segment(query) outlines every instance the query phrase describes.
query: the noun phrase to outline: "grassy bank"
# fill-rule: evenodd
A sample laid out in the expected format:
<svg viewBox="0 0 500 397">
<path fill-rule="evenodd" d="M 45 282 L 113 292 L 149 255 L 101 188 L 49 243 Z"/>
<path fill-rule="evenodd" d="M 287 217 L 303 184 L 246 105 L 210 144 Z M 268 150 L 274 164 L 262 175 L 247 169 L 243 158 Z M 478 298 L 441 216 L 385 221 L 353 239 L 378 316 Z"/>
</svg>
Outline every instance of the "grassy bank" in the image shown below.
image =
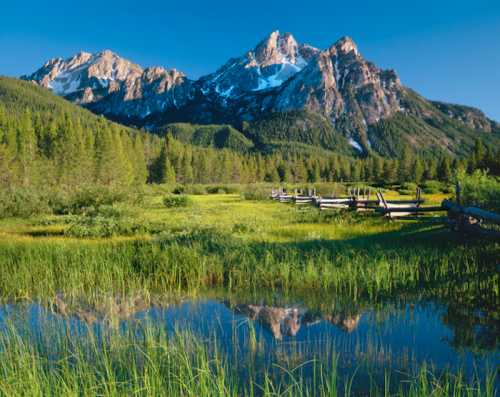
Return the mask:
<svg viewBox="0 0 500 397">
<path fill-rule="evenodd" d="M 222 287 L 232 290 L 278 289 L 284 292 L 311 290 L 329 290 L 355 298 L 363 296 L 372 298 L 446 284 L 455 279 L 457 288 L 466 283 L 475 283 L 495 299 L 499 297 L 497 264 L 500 251 L 498 244 L 476 241 L 465 243 L 439 223 L 428 221 L 410 221 L 390 222 L 379 217 L 366 214 L 337 213 L 325 214 L 313 208 L 301 209 L 273 202 L 245 201 L 234 195 L 191 196 L 189 208 L 165 208 L 161 196 L 150 196 L 143 206 L 126 209 L 130 219 L 147 226 L 137 234 L 107 238 L 77 238 L 64 236 L 69 227 L 64 217 L 29 220 L 12 220 L 1 223 L 0 258 L 3 274 L 0 280 L 0 295 L 9 298 L 34 298 L 53 297 L 58 292 L 89 295 L 113 292 L 148 293 L 196 292 L 207 288 Z"/>
</svg>

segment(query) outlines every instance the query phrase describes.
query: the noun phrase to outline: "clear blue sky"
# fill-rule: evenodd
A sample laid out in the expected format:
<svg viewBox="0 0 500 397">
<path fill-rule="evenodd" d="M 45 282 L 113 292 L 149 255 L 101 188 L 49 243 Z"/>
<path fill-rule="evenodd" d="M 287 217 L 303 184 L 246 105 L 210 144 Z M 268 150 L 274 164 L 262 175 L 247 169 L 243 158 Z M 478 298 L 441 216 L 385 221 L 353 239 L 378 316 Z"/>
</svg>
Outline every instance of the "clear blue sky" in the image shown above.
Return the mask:
<svg viewBox="0 0 500 397">
<path fill-rule="evenodd" d="M 493 118 L 500 121 L 500 0 L 426 0 L 342 1 L 204 0 L 149 1 L 109 0 L 63 1 L 5 0 L 1 6 L 0 23 L 0 74 L 14 76 L 32 72 L 48 59 L 57 56 L 66 57 L 80 50 L 97 51 L 108 48 L 143 66 L 159 65 L 178 68 L 193 79 L 214 70 L 229 58 L 244 53 L 273 30 L 292 32 L 298 41 L 325 48 L 345 34 L 353 37 L 365 57 L 380 66 L 396 69 L 403 83 L 429 98 L 477 106 Z"/>
</svg>

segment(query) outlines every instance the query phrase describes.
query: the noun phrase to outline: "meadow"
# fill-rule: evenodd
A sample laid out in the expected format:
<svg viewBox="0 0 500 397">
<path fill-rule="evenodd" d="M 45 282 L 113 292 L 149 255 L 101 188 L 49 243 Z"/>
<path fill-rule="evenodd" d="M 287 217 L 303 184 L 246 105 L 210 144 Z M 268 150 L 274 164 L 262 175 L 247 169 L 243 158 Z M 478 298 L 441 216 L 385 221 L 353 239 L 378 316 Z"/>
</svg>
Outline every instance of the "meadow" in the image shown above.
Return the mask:
<svg viewBox="0 0 500 397">
<path fill-rule="evenodd" d="M 164 186 L 148 186 L 138 200 L 99 205 L 75 213 L 0 220 L 0 261 L 2 265 L 0 295 L 5 307 L 33 302 L 69 318 L 75 317 L 69 308 L 84 300 L 86 307 L 97 307 L 107 296 L 121 301 L 139 298 L 147 307 L 181 299 L 202 299 L 208 296 L 243 296 L 261 300 L 281 298 L 300 300 L 321 311 L 325 296 L 334 296 L 343 306 L 362 308 L 399 300 L 406 302 L 431 300 L 448 306 L 448 324 L 455 331 L 457 348 L 480 352 L 498 349 L 498 310 L 500 299 L 498 264 L 500 247 L 498 243 L 466 239 L 448 230 L 438 216 L 415 220 L 391 221 L 376 214 L 343 211 L 321 212 L 312 207 L 298 208 L 264 199 L 269 185 L 236 191 L 235 186 L 212 189 L 212 194 L 197 194 L 196 187 L 177 196 Z M 40 332 L 27 331 L 10 323 L 0 312 L 0 394 L 11 395 L 270 395 L 350 395 L 355 393 L 378 395 L 495 395 L 496 371 L 467 378 L 458 372 L 432 371 L 423 364 L 400 382 L 394 372 L 387 371 L 380 383 L 373 381 L 365 391 L 355 392 L 354 381 L 341 378 L 334 367 L 319 356 L 308 362 L 315 375 L 305 381 L 301 374 L 302 361 L 288 367 L 277 359 L 263 368 L 256 357 L 245 361 L 244 370 L 230 366 L 223 345 L 208 336 L 184 331 L 167 336 L 151 324 L 144 324 L 139 332 L 89 328 L 85 338 L 74 339 L 69 331 L 54 330 L 47 323 Z M 450 194 L 438 192 L 423 195 L 429 204 L 438 203 Z M 54 300 L 64 296 L 65 314 Z M 386 191 L 387 197 L 405 197 L 394 191 Z M 490 333 L 486 339 L 477 331 L 478 327 Z M 249 340 L 249 347 L 258 342 Z"/>
</svg>

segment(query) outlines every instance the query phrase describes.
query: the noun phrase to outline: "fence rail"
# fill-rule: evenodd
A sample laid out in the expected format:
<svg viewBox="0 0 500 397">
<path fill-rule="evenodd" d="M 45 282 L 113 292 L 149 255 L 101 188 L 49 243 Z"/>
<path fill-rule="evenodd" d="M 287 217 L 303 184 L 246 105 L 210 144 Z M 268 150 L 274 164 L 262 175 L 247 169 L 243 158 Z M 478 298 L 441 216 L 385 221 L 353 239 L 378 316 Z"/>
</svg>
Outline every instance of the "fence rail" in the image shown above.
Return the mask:
<svg viewBox="0 0 500 397">
<path fill-rule="evenodd" d="M 373 210 L 385 216 L 392 218 L 399 218 L 415 216 L 422 214 L 446 211 L 448 215 L 445 219 L 446 223 L 454 230 L 464 233 L 489 238 L 500 239 L 500 230 L 495 230 L 495 227 L 486 228 L 484 224 L 500 225 L 500 214 L 475 207 L 465 207 L 460 204 L 461 190 L 457 183 L 456 192 L 456 202 L 449 200 L 444 200 L 440 206 L 421 206 L 425 201 L 421 196 L 421 190 L 417 188 L 415 200 L 387 200 L 381 191 L 376 192 L 376 199 L 370 199 L 370 190 L 351 189 L 348 197 L 321 197 L 316 194 L 316 189 L 308 189 L 307 194 L 295 190 L 293 195 L 281 188 L 272 190 L 271 198 L 278 201 L 288 203 L 294 203 L 299 206 L 314 205 L 321 210 L 348 209 L 359 211 Z"/>
</svg>

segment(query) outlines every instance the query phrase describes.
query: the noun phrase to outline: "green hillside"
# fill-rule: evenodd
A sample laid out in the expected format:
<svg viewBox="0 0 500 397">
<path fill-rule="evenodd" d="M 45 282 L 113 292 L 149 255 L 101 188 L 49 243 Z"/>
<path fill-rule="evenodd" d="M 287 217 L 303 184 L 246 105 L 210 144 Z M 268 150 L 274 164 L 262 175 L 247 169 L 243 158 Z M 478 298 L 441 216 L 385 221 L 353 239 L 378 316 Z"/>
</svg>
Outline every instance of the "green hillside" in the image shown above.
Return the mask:
<svg viewBox="0 0 500 397">
<path fill-rule="evenodd" d="M 255 142 L 257 147 L 264 150 L 270 146 L 284 145 L 289 146 L 294 143 L 299 147 L 306 145 L 333 151 L 340 154 L 349 155 L 355 155 L 353 148 L 349 144 L 346 138 L 332 127 L 331 123 L 322 116 L 318 114 L 306 111 L 295 111 L 284 113 L 273 113 L 266 117 L 244 125 L 243 133 Z"/>
<path fill-rule="evenodd" d="M 253 142 L 245 137 L 242 133 L 231 126 L 227 125 L 199 125 L 187 123 L 172 123 L 160 129 L 161 134 L 170 134 L 174 137 L 182 142 L 207 147 L 211 147 L 221 149 L 225 148 L 241 152 L 246 152 L 252 149 L 254 146 Z"/>
</svg>

